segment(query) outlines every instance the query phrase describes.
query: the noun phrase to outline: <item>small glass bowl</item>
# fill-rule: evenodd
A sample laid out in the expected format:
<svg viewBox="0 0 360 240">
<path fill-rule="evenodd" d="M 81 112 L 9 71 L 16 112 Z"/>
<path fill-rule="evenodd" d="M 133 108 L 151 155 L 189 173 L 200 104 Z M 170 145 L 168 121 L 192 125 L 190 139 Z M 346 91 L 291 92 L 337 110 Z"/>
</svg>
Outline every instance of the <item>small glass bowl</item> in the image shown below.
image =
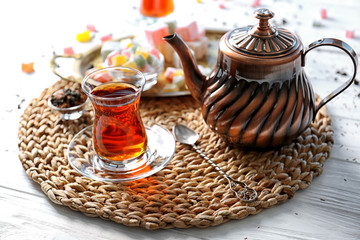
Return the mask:
<svg viewBox="0 0 360 240">
<path fill-rule="evenodd" d="M 52 104 L 51 100 L 52 96 L 53 96 L 62 91 L 63 93 L 64 91 L 65 90 L 61 89 L 52 94 L 52 95 L 48 100 L 48 104 L 54 112 L 55 112 L 59 113 L 61 118 L 65 120 L 75 120 L 81 117 L 86 110 L 87 104 L 90 101 L 89 98 L 85 98 L 87 99 L 82 103 L 78 105 L 66 108 L 59 107 Z"/>
</svg>

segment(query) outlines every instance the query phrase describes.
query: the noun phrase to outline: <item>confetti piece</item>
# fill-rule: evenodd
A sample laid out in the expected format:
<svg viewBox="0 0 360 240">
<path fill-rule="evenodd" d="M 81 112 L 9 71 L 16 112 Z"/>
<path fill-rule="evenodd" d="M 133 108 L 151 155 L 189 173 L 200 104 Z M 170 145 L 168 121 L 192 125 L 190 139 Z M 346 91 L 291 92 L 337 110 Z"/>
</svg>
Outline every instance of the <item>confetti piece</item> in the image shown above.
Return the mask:
<svg viewBox="0 0 360 240">
<path fill-rule="evenodd" d="M 313 20 L 313 25 L 312 23 L 313 27 L 322 27 L 323 25 L 320 20 Z"/>
<path fill-rule="evenodd" d="M 226 9 L 226 8 L 225 4 L 221 3 L 219 5 L 220 10 L 221 9 Z"/>
<path fill-rule="evenodd" d="M 74 53 L 74 51 L 72 47 L 66 47 L 68 48 L 64 48 L 64 54 L 67 55 L 73 55 Z"/>
<path fill-rule="evenodd" d="M 33 65 L 34 67 L 34 62 L 29 62 L 31 63 L 22 63 L 22 67 L 21 65 L 22 71 L 25 73 L 29 73 L 27 74 L 34 72 L 34 69 Z"/>
<path fill-rule="evenodd" d="M 82 43 L 87 42 L 89 42 L 91 39 L 90 31 L 88 30 L 85 31 L 81 33 L 78 33 L 76 37 L 77 41 Z"/>
<path fill-rule="evenodd" d="M 196 0 L 196 2 L 200 4 L 201 2 L 202 4 L 202 0 Z"/>
<path fill-rule="evenodd" d="M 112 35 L 110 34 L 103 36 L 99 39 L 103 42 L 112 40 Z"/>
<path fill-rule="evenodd" d="M 260 5 L 260 0 L 254 0 L 252 4 L 252 7 L 259 7 Z"/>
<path fill-rule="evenodd" d="M 97 32 L 97 31 L 94 25 L 90 24 L 87 25 L 87 30 L 89 30 L 91 32 Z"/>
<path fill-rule="evenodd" d="M 355 31 L 353 30 L 346 30 L 345 37 L 348 38 L 353 39 L 355 35 Z"/>
<path fill-rule="evenodd" d="M 320 10 L 321 19 L 326 19 L 327 17 L 327 10 L 323 8 Z"/>
</svg>

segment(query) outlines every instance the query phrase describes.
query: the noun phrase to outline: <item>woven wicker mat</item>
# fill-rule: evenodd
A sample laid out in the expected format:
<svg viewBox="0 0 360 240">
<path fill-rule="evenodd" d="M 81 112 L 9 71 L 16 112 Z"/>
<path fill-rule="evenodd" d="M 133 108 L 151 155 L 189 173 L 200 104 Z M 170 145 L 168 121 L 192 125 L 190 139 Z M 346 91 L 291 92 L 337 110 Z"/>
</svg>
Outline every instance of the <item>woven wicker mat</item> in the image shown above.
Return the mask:
<svg viewBox="0 0 360 240">
<path fill-rule="evenodd" d="M 186 124 L 197 131 L 200 136 L 199 146 L 205 152 L 228 174 L 234 178 L 245 182 L 258 191 L 258 200 L 251 203 L 241 203 L 229 189 L 225 179 L 190 147 L 177 143 L 176 155 L 165 168 L 153 176 L 131 182 L 115 184 L 92 180 L 82 176 L 70 167 L 66 158 L 67 145 L 77 132 L 92 123 L 93 112 L 89 112 L 76 121 L 62 121 L 47 105 L 48 98 L 56 90 L 65 86 L 78 87 L 80 86 L 60 80 L 30 103 L 21 118 L 19 129 L 19 157 L 28 176 L 41 185 L 41 189 L 54 203 L 67 206 L 76 211 L 80 211 L 89 216 L 107 219 L 129 226 L 139 226 L 147 229 L 188 228 L 193 226 L 201 228 L 218 225 L 233 219 L 242 219 L 293 197 L 297 190 L 306 188 L 311 184 L 313 177 L 322 173 L 324 161 L 329 157 L 333 141 L 330 118 L 324 110 L 320 111 L 314 123 L 299 137 L 291 144 L 276 151 L 257 152 L 240 150 L 229 147 L 203 123 L 200 110 L 191 97 L 161 98 L 142 98 L 141 103 L 141 112 L 144 123 L 150 126 L 156 123 L 165 126 L 170 130 L 175 123 Z"/>
</svg>

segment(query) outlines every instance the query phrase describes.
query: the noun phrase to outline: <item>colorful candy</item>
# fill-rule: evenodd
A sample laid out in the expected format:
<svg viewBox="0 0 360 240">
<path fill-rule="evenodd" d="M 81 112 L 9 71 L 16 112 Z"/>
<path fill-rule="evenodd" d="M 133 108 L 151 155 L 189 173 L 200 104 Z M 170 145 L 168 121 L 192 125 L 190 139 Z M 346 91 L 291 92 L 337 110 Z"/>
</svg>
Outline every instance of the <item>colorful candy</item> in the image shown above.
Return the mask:
<svg viewBox="0 0 360 240">
<path fill-rule="evenodd" d="M 140 47 L 136 47 L 138 48 L 135 48 L 135 55 L 137 56 L 141 55 L 144 59 L 148 57 L 148 51 L 145 49 Z"/>
<path fill-rule="evenodd" d="M 182 68 L 167 67 L 165 71 L 159 74 L 158 79 L 158 83 L 160 87 L 161 85 L 162 92 L 186 91 L 187 89 L 185 82 L 184 72 Z M 208 67 L 203 67 L 202 65 L 198 65 L 198 67 L 200 71 L 203 75 L 207 75 L 211 74 L 212 69 Z"/>
<path fill-rule="evenodd" d="M 34 69 L 33 65 L 34 67 L 34 62 L 29 62 L 31 63 L 22 63 L 22 67 L 21 65 L 22 71 L 25 73 L 29 73 L 27 74 L 34 72 Z"/>
<path fill-rule="evenodd" d="M 345 37 L 346 35 L 346 39 L 347 38 L 353 39 L 355 36 L 355 31 L 353 30 L 346 30 Z"/>
<path fill-rule="evenodd" d="M 74 51 L 72 47 L 66 47 L 68 48 L 64 48 L 64 54 L 67 55 L 73 55 L 74 53 Z"/>
<path fill-rule="evenodd" d="M 199 38 L 199 34 L 198 27 L 196 21 L 195 21 L 183 26 L 175 28 L 175 32 L 186 42 L 190 41 L 194 41 L 198 39 Z"/>
<path fill-rule="evenodd" d="M 161 63 L 160 56 L 160 52 L 156 49 L 143 47 L 139 44 L 135 42 L 123 40 L 116 46 L 116 49 L 109 53 L 105 59 L 106 63 L 111 66 L 122 66 L 134 68 L 146 72 L 154 72 L 159 67 Z"/>
<path fill-rule="evenodd" d="M 96 32 L 97 31 L 94 25 L 90 24 L 87 25 L 87 30 L 89 30 L 91 32 Z"/>
<path fill-rule="evenodd" d="M 134 60 L 134 64 L 135 63 L 138 69 L 142 69 L 145 65 L 147 62 L 145 58 L 142 54 L 138 54 L 138 56 L 137 54 Z"/>
<path fill-rule="evenodd" d="M 115 56 L 120 54 L 118 50 L 113 50 L 115 51 L 110 52 L 107 57 L 106 59 L 107 59 L 109 65 L 113 65 L 112 60 L 114 56 L 115 58 Z"/>
<path fill-rule="evenodd" d="M 320 13 L 321 19 L 326 19 L 327 17 L 327 10 L 323 8 L 320 10 Z"/>
<path fill-rule="evenodd" d="M 150 50 L 149 53 L 159 59 L 160 57 L 160 53 L 158 49 L 154 48 Z"/>
<path fill-rule="evenodd" d="M 188 46 L 192 49 L 197 60 L 198 59 L 202 59 L 206 55 L 208 47 L 208 41 L 209 41 L 207 37 L 203 37 L 199 39 L 201 40 L 195 41 L 193 41 L 187 42 Z"/>
<path fill-rule="evenodd" d="M 91 41 L 91 35 L 89 30 L 86 30 L 86 31 L 79 33 L 78 33 L 76 37 L 77 41 L 82 43 Z"/>
<path fill-rule="evenodd" d="M 145 35 L 149 44 L 150 44 L 155 47 L 163 43 L 164 43 L 163 37 L 167 35 L 169 35 L 168 25 L 164 23 L 165 24 L 157 25 L 157 24 L 153 26 L 149 27 L 149 29 L 145 30 Z"/>
<path fill-rule="evenodd" d="M 112 81 L 113 78 L 109 73 L 105 72 L 100 72 L 96 74 L 95 74 L 93 78 L 95 78 L 93 79 L 99 82 L 105 83 L 111 81 Z"/>
<path fill-rule="evenodd" d="M 116 55 L 110 58 L 111 65 L 118 66 L 120 66 L 126 63 L 127 62 L 127 58 L 123 55 Z"/>
<path fill-rule="evenodd" d="M 124 64 L 122 65 L 125 67 L 133 68 L 139 70 L 140 70 L 136 63 L 133 61 L 129 61 Z"/>
<path fill-rule="evenodd" d="M 100 38 L 101 42 L 104 42 L 112 40 L 112 35 L 110 34 L 106 35 L 105 35 Z"/>
<path fill-rule="evenodd" d="M 163 74 L 159 75 L 158 82 L 163 85 L 162 91 L 165 92 L 169 92 L 182 91 L 186 90 L 186 86 L 184 80 L 184 73 L 182 69 L 178 68 L 168 67 Z"/>
<path fill-rule="evenodd" d="M 174 73 L 178 70 L 175 68 L 171 67 L 167 67 L 164 74 L 165 77 L 168 82 L 172 83 L 172 82 L 174 75 Z"/>
<path fill-rule="evenodd" d="M 252 4 L 252 7 L 259 7 L 260 5 L 260 0 L 254 0 Z"/>
</svg>

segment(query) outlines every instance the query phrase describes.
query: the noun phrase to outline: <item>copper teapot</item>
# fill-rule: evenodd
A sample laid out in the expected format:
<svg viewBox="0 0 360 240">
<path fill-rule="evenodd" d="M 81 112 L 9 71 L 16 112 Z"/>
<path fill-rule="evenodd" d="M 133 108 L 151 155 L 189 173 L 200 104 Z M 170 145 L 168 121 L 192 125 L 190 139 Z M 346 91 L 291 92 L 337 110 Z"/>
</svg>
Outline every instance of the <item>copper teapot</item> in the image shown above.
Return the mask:
<svg viewBox="0 0 360 240">
<path fill-rule="evenodd" d="M 352 84 L 356 76 L 358 61 L 355 51 L 346 43 L 338 39 L 326 38 L 315 41 L 305 48 L 296 34 L 282 28 L 275 28 L 268 22 L 275 14 L 267 9 L 259 9 L 255 12 L 255 16 L 259 21 L 258 25 L 238 28 L 228 32 L 222 36 L 219 45 L 219 54 L 216 67 L 209 76 L 202 75 L 198 68 L 196 61 L 186 44 L 176 33 L 163 38 L 175 49 L 179 56 L 184 70 L 186 84 L 195 100 L 201 105 L 203 118 L 210 128 L 218 134 L 231 145 L 248 147 L 265 148 L 278 146 L 288 143 L 302 133 L 315 118 L 318 110 Z M 347 53 L 351 58 L 354 65 L 354 73 L 350 79 L 326 97 L 316 106 L 315 97 L 310 83 L 303 69 L 306 55 L 310 50 L 323 45 L 338 47 Z"/>
</svg>

